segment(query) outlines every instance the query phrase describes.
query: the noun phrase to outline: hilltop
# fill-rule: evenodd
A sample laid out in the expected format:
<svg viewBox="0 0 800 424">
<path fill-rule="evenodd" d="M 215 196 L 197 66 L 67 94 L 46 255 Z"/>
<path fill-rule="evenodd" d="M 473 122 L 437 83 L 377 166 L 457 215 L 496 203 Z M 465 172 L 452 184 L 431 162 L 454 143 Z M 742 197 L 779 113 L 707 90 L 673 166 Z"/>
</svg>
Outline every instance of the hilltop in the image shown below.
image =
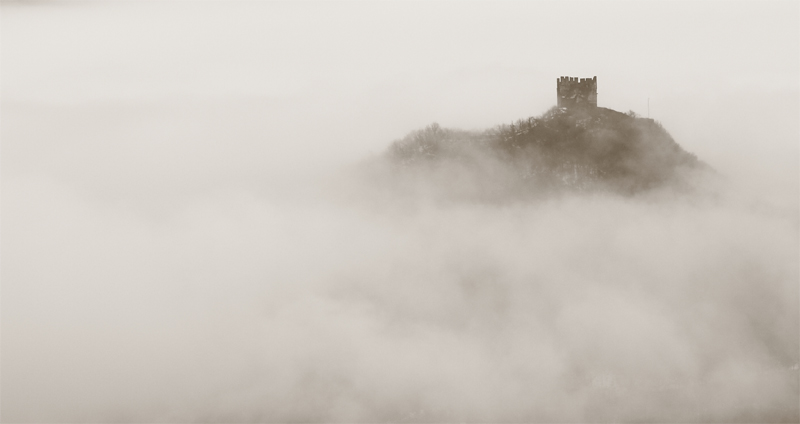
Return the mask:
<svg viewBox="0 0 800 424">
<path fill-rule="evenodd" d="M 568 191 L 607 191 L 629 195 L 666 187 L 685 189 L 691 188 L 691 175 L 712 169 L 680 147 L 660 123 L 654 120 L 599 107 L 584 107 L 564 108 L 555 107 L 540 116 L 521 119 L 509 125 L 502 125 L 483 131 L 467 131 L 441 128 L 437 123 L 413 132 L 391 144 L 386 155 L 392 165 L 401 174 L 424 172 L 426 178 L 440 190 L 463 196 L 486 198 L 501 198 L 509 195 L 526 196 Z"/>
</svg>

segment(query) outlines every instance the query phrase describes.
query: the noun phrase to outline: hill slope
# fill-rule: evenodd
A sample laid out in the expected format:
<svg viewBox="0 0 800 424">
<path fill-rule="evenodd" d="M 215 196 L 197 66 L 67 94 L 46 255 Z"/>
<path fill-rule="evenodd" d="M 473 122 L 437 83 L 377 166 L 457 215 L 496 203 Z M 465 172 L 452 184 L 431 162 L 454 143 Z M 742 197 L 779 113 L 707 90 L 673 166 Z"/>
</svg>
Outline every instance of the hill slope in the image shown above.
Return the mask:
<svg viewBox="0 0 800 424">
<path fill-rule="evenodd" d="M 407 170 L 432 170 L 430 182 L 449 182 L 453 191 L 471 195 L 496 197 L 511 194 L 533 195 L 563 191 L 589 191 L 600 190 L 631 194 L 664 187 L 691 188 L 691 176 L 698 171 L 711 171 L 709 167 L 681 148 L 661 125 L 653 120 L 602 108 L 554 108 L 539 117 L 533 117 L 479 132 L 444 129 L 435 124 L 409 134 L 391 145 L 387 154 L 392 163 Z"/>
</svg>

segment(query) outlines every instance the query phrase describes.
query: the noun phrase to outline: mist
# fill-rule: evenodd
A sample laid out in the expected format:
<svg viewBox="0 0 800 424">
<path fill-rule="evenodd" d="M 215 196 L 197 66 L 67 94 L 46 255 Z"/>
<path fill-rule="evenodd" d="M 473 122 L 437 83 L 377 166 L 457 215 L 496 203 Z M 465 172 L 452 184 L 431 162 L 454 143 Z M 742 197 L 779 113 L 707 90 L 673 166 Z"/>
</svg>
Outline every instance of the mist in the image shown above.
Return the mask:
<svg viewBox="0 0 800 424">
<path fill-rule="evenodd" d="M 739 4 L 715 14 L 718 38 L 701 37 L 705 23 L 680 4 L 627 5 L 621 16 L 598 15 L 591 5 L 451 3 L 307 4 L 302 8 L 282 3 L 121 4 L 12 2 L 2 4 L 2 186 L 0 390 L 2 422 L 585 422 L 632 421 L 711 422 L 795 422 L 799 419 L 800 309 L 798 177 L 798 55 L 793 47 L 798 25 L 795 3 Z M 569 72 L 598 74 L 603 106 L 647 115 L 642 99 L 651 96 L 651 113 L 681 145 L 714 168 L 714 175 L 687 175 L 697 191 L 654 190 L 629 196 L 604 192 L 485 199 L 509 169 L 495 158 L 479 158 L 475 169 L 443 162 L 430 168 L 397 168 L 386 155 L 392 142 L 435 121 L 448 128 L 479 130 L 540 114 L 555 103 L 552 79 Z M 555 43 L 547 16 L 574 15 L 586 28 Z M 653 16 L 651 44 L 629 37 Z M 715 11 L 715 3 L 700 3 L 698 16 Z M 592 27 L 600 34 L 581 48 Z M 536 39 L 536 56 L 522 53 Z M 742 64 L 741 49 L 753 54 Z"/>
</svg>

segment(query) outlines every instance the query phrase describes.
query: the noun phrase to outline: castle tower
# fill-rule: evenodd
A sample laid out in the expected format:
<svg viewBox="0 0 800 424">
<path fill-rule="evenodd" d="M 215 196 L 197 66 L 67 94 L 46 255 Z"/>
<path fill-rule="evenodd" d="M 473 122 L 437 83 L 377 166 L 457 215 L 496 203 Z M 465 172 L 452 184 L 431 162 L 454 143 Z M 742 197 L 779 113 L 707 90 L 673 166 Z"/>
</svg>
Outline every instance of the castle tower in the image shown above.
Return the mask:
<svg viewBox="0 0 800 424">
<path fill-rule="evenodd" d="M 595 75 L 593 78 L 579 78 L 563 76 L 557 79 L 557 93 L 558 107 L 569 107 L 581 105 L 587 105 L 593 107 L 597 107 L 597 79 Z"/>
</svg>

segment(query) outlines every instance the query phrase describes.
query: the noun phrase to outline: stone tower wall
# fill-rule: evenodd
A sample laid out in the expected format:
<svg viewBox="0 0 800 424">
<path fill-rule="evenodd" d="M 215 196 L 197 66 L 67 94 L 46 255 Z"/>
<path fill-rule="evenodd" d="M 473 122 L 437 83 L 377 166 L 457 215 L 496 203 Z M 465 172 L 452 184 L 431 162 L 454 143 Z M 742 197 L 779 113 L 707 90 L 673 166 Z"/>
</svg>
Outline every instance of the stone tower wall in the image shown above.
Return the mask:
<svg viewBox="0 0 800 424">
<path fill-rule="evenodd" d="M 580 105 L 588 105 L 593 107 L 597 107 L 597 80 L 596 76 L 592 78 L 579 78 L 563 76 L 557 79 L 557 98 L 559 107 L 568 107 Z"/>
</svg>

